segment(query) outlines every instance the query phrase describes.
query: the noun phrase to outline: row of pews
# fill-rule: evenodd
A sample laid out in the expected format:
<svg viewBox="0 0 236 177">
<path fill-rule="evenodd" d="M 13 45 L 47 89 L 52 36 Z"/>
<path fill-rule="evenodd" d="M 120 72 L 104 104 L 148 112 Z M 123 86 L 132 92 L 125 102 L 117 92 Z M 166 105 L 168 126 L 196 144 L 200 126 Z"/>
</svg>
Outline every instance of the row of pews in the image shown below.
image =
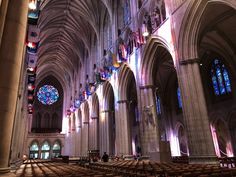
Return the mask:
<svg viewBox="0 0 236 177">
<path fill-rule="evenodd" d="M 17 177 L 41 177 L 48 176 L 52 177 L 56 176 L 65 177 L 108 177 L 106 176 L 115 177 L 231 177 L 236 176 L 235 161 L 231 159 L 222 159 L 227 165 L 223 165 L 195 164 L 191 164 L 185 163 L 183 159 L 179 159 L 174 163 L 160 163 L 152 161 L 146 160 L 131 160 L 113 161 L 105 163 L 101 162 L 90 163 L 85 159 L 80 158 L 78 164 L 73 162 L 79 159 L 72 159 L 72 161 L 68 163 L 64 163 L 63 160 L 59 161 L 41 160 L 26 160 L 22 166 L 15 172 Z M 228 164 L 230 163 L 230 167 Z"/>
<path fill-rule="evenodd" d="M 18 170 L 17 169 L 15 173 L 17 177 L 120 177 L 115 174 L 111 173 L 107 173 L 104 171 L 90 170 L 92 169 L 85 168 L 81 166 L 73 164 L 69 164 L 61 162 L 55 162 L 40 160 L 28 160 L 23 164 L 22 164 Z"/>
<path fill-rule="evenodd" d="M 222 167 L 218 165 L 196 164 L 190 164 L 168 163 L 159 163 L 151 161 L 118 161 L 120 162 L 96 163 L 92 163 L 86 167 L 92 170 L 103 171 L 104 171 L 108 173 L 113 173 L 126 177 L 130 176 L 145 177 L 229 177 L 236 176 L 236 168 L 230 168 Z"/>
</svg>

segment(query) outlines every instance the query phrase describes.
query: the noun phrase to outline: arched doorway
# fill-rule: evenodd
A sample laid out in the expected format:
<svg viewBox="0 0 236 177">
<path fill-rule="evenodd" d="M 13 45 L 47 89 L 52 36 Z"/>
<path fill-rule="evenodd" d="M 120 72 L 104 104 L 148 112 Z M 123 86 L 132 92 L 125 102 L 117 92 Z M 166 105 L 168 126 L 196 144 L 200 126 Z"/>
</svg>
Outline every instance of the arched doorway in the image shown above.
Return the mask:
<svg viewBox="0 0 236 177">
<path fill-rule="evenodd" d="M 61 143 L 58 141 L 57 141 L 53 144 L 52 151 L 52 158 L 56 158 L 60 156 L 61 154 Z"/>
<path fill-rule="evenodd" d="M 153 85 L 155 92 L 154 91 L 155 99 L 155 107 L 157 112 L 157 116 L 159 124 L 160 137 L 161 143 L 165 143 L 168 147 L 168 141 L 170 144 L 171 156 L 181 156 L 181 149 L 176 147 L 184 145 L 177 143 L 182 141 L 180 136 L 178 136 L 180 132 L 175 130 L 176 125 L 180 122 L 184 122 L 183 118 L 182 103 L 182 96 L 180 88 L 178 83 L 177 72 L 174 65 L 173 59 L 169 51 L 164 45 L 160 43 L 156 48 L 154 57 L 153 58 L 153 63 L 150 63 L 152 78 Z M 185 152 L 186 154 L 187 144 L 185 141 L 184 147 L 185 146 Z"/>
<path fill-rule="evenodd" d="M 179 144 L 180 154 L 182 156 L 188 156 L 188 149 L 187 142 L 187 138 L 184 127 L 182 126 L 184 125 L 180 125 L 178 129 L 177 135 Z"/>
<path fill-rule="evenodd" d="M 50 153 L 50 149 L 51 149 L 50 145 L 48 141 L 46 141 L 42 144 L 41 149 L 41 159 L 49 159 L 51 154 Z"/>
<path fill-rule="evenodd" d="M 105 82 L 103 85 L 103 94 L 104 96 L 103 109 L 100 113 L 99 122 L 99 129 L 100 149 L 100 154 L 103 154 L 103 152 L 107 152 L 107 154 L 112 155 L 114 155 L 116 151 L 116 126 L 115 115 L 114 94 L 112 86 L 109 82 Z"/>
<path fill-rule="evenodd" d="M 127 92 L 128 110 L 128 116 L 129 126 L 130 136 L 132 147 L 132 154 L 135 155 L 141 154 L 141 148 L 140 135 L 139 122 L 138 103 L 136 86 L 136 82 L 133 74 L 130 74 L 130 76 L 127 87 Z"/>
<path fill-rule="evenodd" d="M 124 64 L 120 70 L 119 73 L 119 90 L 118 88 L 119 95 L 118 108 L 119 112 L 119 116 L 122 117 L 123 125 L 119 125 L 118 133 L 119 132 L 123 132 L 125 137 L 122 137 L 123 142 L 126 142 L 118 148 L 123 149 L 123 153 L 131 155 L 132 154 L 134 155 L 141 154 L 140 127 L 140 122 L 138 108 L 137 88 L 136 84 L 136 80 L 134 74 L 130 68 L 125 64 Z"/>
<path fill-rule="evenodd" d="M 35 141 L 34 140 L 31 144 L 30 148 L 29 157 L 31 159 L 38 159 L 39 157 L 39 144 Z"/>
<path fill-rule="evenodd" d="M 214 123 L 213 121 L 212 134 L 214 143 L 216 152 L 216 154 L 220 157 L 232 156 L 233 154 L 232 146 L 231 144 L 231 140 L 229 132 L 229 130 L 226 124 L 223 120 L 219 119 L 217 119 Z"/>
</svg>

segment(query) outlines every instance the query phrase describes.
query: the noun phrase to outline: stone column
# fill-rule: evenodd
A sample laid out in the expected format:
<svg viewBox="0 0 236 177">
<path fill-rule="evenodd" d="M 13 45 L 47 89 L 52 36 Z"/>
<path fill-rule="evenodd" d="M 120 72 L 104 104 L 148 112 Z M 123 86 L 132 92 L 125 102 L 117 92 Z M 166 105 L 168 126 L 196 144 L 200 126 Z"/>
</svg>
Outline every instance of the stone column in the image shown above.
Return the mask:
<svg viewBox="0 0 236 177">
<path fill-rule="evenodd" d="M 71 149 L 71 154 L 72 156 L 76 156 L 76 144 L 75 137 L 76 139 L 75 132 L 75 113 L 72 113 L 71 122 L 71 145 L 70 143 Z"/>
<path fill-rule="evenodd" d="M 78 138 L 78 142 L 79 146 L 78 145 L 79 149 L 79 154 L 78 152 L 79 156 L 82 156 L 82 124 L 79 128 Z"/>
<path fill-rule="evenodd" d="M 141 148 L 142 154 L 145 155 L 150 156 L 151 159 L 159 161 L 164 161 L 166 160 L 161 157 L 160 142 L 159 124 L 156 111 L 156 105 L 153 91 L 154 87 L 155 86 L 149 85 L 145 86 L 140 86 L 141 106 L 141 113 L 142 111 L 141 117 L 141 129 L 140 127 L 141 141 L 142 146 Z"/>
<path fill-rule="evenodd" d="M 2 142 L 0 146 L 0 173 L 10 172 L 9 171 L 10 146 L 11 142 L 13 125 L 16 107 L 16 103 L 17 99 L 18 91 L 20 76 L 20 72 L 24 54 L 23 56 L 25 38 L 27 21 L 28 1 L 22 0 L 11 0 L 8 6 L 5 19 L 5 23 L 0 22 L 1 26 L 4 25 L 3 33 L 1 41 L 0 52 L 0 99 L 3 100 L 0 104 L 0 112 L 1 116 L 0 118 L 1 122 L 0 127 L 0 138 Z M 1 10 L 1 17 L 3 14 Z M 0 7 L 2 8 L 3 3 Z"/>
<path fill-rule="evenodd" d="M 100 153 L 102 156 L 103 152 L 107 152 L 107 154 L 110 154 L 109 143 L 110 145 L 109 133 L 110 135 L 109 128 L 109 110 L 104 110 L 99 114 L 101 114 L 100 118 L 99 127 L 100 139 L 99 137 L 100 141 Z"/>
<path fill-rule="evenodd" d="M 75 122 L 76 127 L 75 134 L 75 145 L 76 149 L 75 147 L 76 153 L 75 152 L 76 156 L 80 156 L 81 154 L 81 143 L 82 145 L 81 140 L 81 126 L 82 124 L 80 120 L 78 119 L 80 119 L 78 115 L 77 117 L 76 118 L 76 124 Z M 78 114 L 78 112 L 76 112 L 77 116 Z"/>
<path fill-rule="evenodd" d="M 1 45 L 1 41 L 2 37 L 5 24 L 6 16 L 8 8 L 9 0 L 4 0 L 2 3 L 0 0 L 0 47 Z"/>
<path fill-rule="evenodd" d="M 90 135 L 89 140 L 90 144 L 89 142 L 89 148 L 92 150 L 98 150 L 98 117 L 91 117 L 90 128 L 89 136 Z"/>
<path fill-rule="evenodd" d="M 200 59 L 189 59 L 183 60 L 180 63 L 178 76 L 183 100 L 183 111 L 185 123 L 187 130 L 189 151 L 190 157 L 190 163 L 217 163 L 217 161 L 210 129 L 209 118 L 208 119 L 207 107 L 204 95 L 204 90 L 203 90 L 198 61 Z"/>
<path fill-rule="evenodd" d="M 82 145 L 81 149 L 82 148 L 81 150 L 82 154 L 80 155 L 85 156 L 87 156 L 88 150 L 88 145 L 89 129 L 89 122 L 83 122 L 82 129 L 82 131 L 81 144 L 82 142 L 81 147 Z"/>
<path fill-rule="evenodd" d="M 120 155 L 127 155 L 132 153 L 131 134 L 129 122 L 130 122 L 128 119 L 128 107 L 129 101 L 127 100 L 121 100 L 117 102 L 118 104 L 118 110 L 116 117 L 115 115 L 116 129 L 116 146 L 117 154 Z"/>
</svg>

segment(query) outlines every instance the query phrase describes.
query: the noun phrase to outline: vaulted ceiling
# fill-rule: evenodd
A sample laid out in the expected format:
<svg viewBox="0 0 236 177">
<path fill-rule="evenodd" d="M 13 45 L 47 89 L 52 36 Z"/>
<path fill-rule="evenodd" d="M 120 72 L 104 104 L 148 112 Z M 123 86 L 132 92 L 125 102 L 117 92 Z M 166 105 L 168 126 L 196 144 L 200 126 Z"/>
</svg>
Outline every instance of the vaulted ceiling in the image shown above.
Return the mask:
<svg viewBox="0 0 236 177">
<path fill-rule="evenodd" d="M 40 11 L 41 9 L 38 25 L 40 29 L 40 44 L 38 53 L 39 57 L 38 64 L 38 74 L 42 73 L 46 70 L 49 69 L 53 70 L 58 73 L 78 72 L 85 58 L 88 58 L 92 45 L 99 42 L 99 34 L 103 25 L 106 14 L 110 14 L 113 12 L 111 10 L 114 5 L 114 1 L 110 0 L 43 0 L 40 5 Z"/>
</svg>

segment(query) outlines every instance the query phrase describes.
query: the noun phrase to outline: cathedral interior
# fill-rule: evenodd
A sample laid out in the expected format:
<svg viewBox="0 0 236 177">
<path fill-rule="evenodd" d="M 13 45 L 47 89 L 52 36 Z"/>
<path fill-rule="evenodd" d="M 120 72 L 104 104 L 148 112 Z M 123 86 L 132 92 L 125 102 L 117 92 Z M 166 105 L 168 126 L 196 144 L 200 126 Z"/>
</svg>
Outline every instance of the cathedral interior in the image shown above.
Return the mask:
<svg viewBox="0 0 236 177">
<path fill-rule="evenodd" d="M 236 35 L 236 0 L 231 0 L 0 0 L 0 140 L 0 176 L 69 176 L 125 176 L 191 177 L 200 176 L 236 176 Z M 108 163 L 104 158 L 104 151 L 109 157 Z"/>
</svg>

